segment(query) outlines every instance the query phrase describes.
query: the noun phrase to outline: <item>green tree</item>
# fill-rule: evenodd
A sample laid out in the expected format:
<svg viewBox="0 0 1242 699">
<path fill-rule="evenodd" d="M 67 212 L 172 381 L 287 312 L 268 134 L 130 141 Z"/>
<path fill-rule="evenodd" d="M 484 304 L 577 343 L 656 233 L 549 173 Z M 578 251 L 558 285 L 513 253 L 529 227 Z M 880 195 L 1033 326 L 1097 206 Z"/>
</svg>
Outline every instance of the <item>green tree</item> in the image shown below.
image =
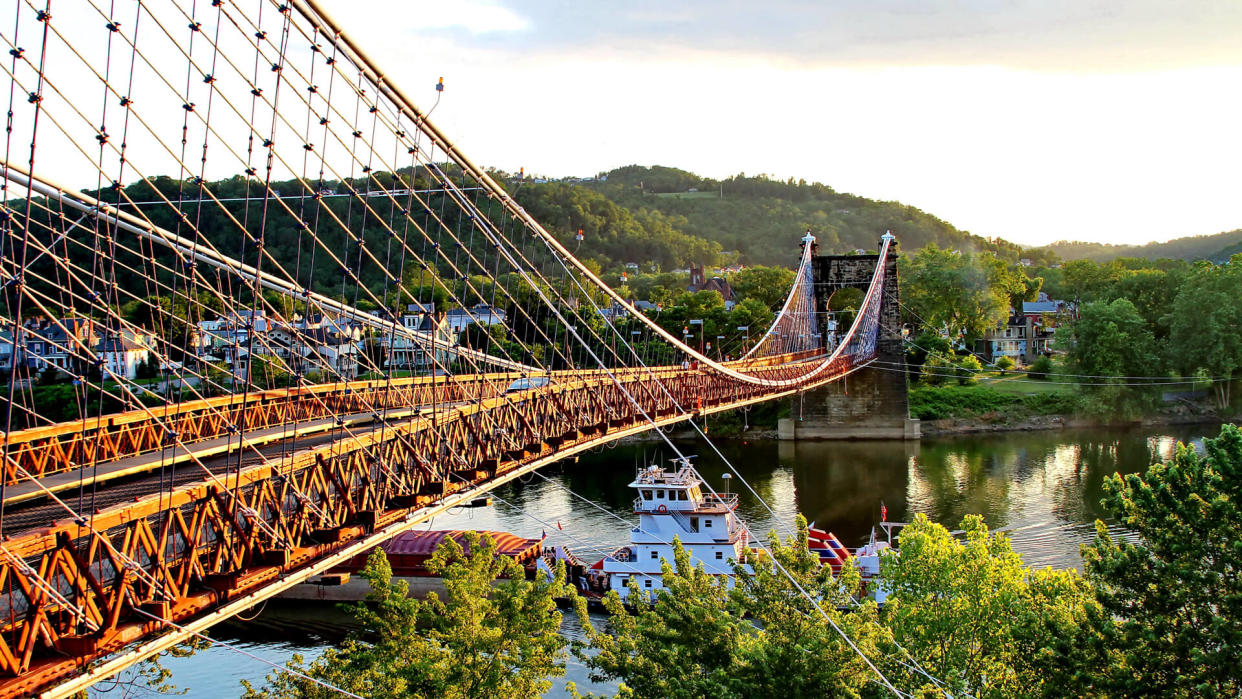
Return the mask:
<svg viewBox="0 0 1242 699">
<path fill-rule="evenodd" d="M 1061 332 L 1067 332 L 1065 343 L 1068 365 L 1072 373 L 1094 377 L 1125 377 L 1157 375 L 1160 369 L 1154 339 L 1146 323 L 1131 302 L 1125 299 L 1118 299 L 1110 303 L 1100 302 L 1086 303 L 1080 310 L 1079 318 Z M 1091 379 L 1097 383 L 1102 379 Z"/>
<path fill-rule="evenodd" d="M 1213 385 L 1219 406 L 1223 409 L 1230 405 L 1232 376 L 1242 365 L 1242 334 L 1238 330 L 1242 323 L 1242 255 L 1236 255 L 1229 266 L 1217 267 L 1204 263 L 1195 270 L 1179 292 L 1173 304 L 1170 331 L 1170 350 L 1179 369 L 1187 375 L 1203 369 L 1218 379 Z"/>
<path fill-rule="evenodd" d="M 1115 695 L 1126 696 L 1239 696 L 1242 686 L 1237 661 L 1242 649 L 1242 545 L 1237 537 L 1242 525 L 1242 429 L 1225 424 L 1217 438 L 1205 440 L 1203 457 L 1189 445 L 1179 445 L 1171 462 L 1153 465 L 1144 475 L 1113 476 L 1105 481 L 1104 507 L 1135 539 L 1115 540 L 1102 522 L 1096 522 L 1097 539 L 1083 551 L 1087 575 L 1094 582 L 1101 605 L 1120 622 L 1112 641 L 1121 657 L 1113 675 Z"/>
<path fill-rule="evenodd" d="M 882 617 L 898 642 L 953 695 L 965 694 L 990 697 L 1083 696 L 1094 693 L 1093 680 L 1106 664 L 1106 656 L 1097 651 L 1091 624 L 1103 617 L 1087 583 L 1075 571 L 1033 570 L 1027 568 L 1004 535 L 990 533 L 979 516 L 967 516 L 961 523 L 964 539 L 955 538 L 949 531 L 920 514 L 900 533 L 900 552 L 883 557 L 880 571 L 889 595 Z M 918 682 L 919 675 L 909 673 L 910 682 Z"/>
<path fill-rule="evenodd" d="M 1110 288 L 1116 281 L 1116 269 L 1088 260 L 1073 260 L 1064 264 L 1061 269 L 1063 291 L 1069 294 L 1071 300 L 1080 303 L 1084 303 L 1103 300 L 1111 295 Z"/>
<path fill-rule="evenodd" d="M 902 301 L 924 325 L 928 331 L 947 331 L 952 338 L 963 333 L 968 340 L 979 337 L 1008 318 L 1012 301 L 1038 292 L 1040 282 L 1028 279 L 1018 268 L 1013 268 L 989 253 L 973 254 L 939 248 L 932 243 L 905 260 L 900 279 Z"/>
<path fill-rule="evenodd" d="M 778 308 L 787 298 L 792 287 L 795 275 L 793 270 L 781 267 L 754 266 L 743 270 L 730 279 L 730 285 L 739 301 L 746 299 L 756 299 L 769 308 Z"/>
<path fill-rule="evenodd" d="M 430 572 L 443 578 L 446 594 L 443 600 L 431 592 L 425 601 L 408 598 L 408 584 L 393 580 L 391 569 L 381 550 L 373 551 L 362 574 L 372 585 L 365 603 L 349 606 L 361 628 L 359 634 L 307 665 L 298 657 L 288 664 L 291 671 L 269 673 L 265 687 L 258 690 L 243 680 L 247 699 L 285 697 L 326 699 L 340 695 L 301 675 L 368 697 L 514 698 L 539 696 L 551 687 L 549 677 L 563 675 L 566 641 L 559 633 L 560 617 L 554 599 L 559 596 L 579 599 L 565 583 L 563 566 L 558 566 L 554 579 L 525 580 L 521 566 L 508 557 L 498 556 L 496 544 L 490 537 L 467 533 L 467 552 L 451 538 L 444 540 L 426 566 Z"/>
</svg>

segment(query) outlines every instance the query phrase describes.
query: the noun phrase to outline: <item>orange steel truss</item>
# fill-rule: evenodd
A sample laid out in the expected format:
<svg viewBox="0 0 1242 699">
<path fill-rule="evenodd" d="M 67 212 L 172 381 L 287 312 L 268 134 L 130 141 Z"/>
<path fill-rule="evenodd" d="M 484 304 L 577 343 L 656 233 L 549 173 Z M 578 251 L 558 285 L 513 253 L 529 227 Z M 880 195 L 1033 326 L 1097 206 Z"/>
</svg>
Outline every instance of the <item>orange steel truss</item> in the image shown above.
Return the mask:
<svg viewBox="0 0 1242 699">
<path fill-rule="evenodd" d="M 489 482 L 528 464 L 544 461 L 642 429 L 789 395 L 836 379 L 860 367 L 843 358 L 799 388 L 775 389 L 741 382 L 713 372 L 668 367 L 638 370 L 563 372 L 546 388 L 500 396 L 510 375 L 463 376 L 437 385 L 439 409 L 388 427 L 229 473 L 224 481 L 192 483 L 100 510 L 84 521 L 61 520 L 44 529 L 14 534 L 3 543 L 0 583 L 0 696 L 39 693 L 84 671 L 88 664 L 166 628 L 152 617 L 183 625 L 262 590 L 450 495 Z M 364 410 L 376 405 L 431 404 L 429 379 L 317 390 L 316 397 L 337 410 Z M 321 414 L 293 390 L 279 408 L 286 394 L 257 396 L 240 405 L 221 399 L 244 426 Z M 797 377 L 822 361 L 799 361 L 799 354 L 746 363 L 747 370 L 768 378 Z M 206 406 L 184 407 L 185 419 L 208 422 Z M 113 439 L 136 449 L 142 441 Z M 120 429 L 114 420 L 104 420 L 111 430 Z"/>
<path fill-rule="evenodd" d="M 166 448 L 176 443 L 189 444 L 217 437 L 333 416 L 493 397 L 503 391 L 519 374 L 498 373 L 494 374 L 411 378 L 328 384 L 281 390 L 258 391 L 191 401 L 18 431 L 9 436 L 9 459 L 4 465 L 5 484 L 13 484 L 32 476 L 36 478 Z"/>
</svg>

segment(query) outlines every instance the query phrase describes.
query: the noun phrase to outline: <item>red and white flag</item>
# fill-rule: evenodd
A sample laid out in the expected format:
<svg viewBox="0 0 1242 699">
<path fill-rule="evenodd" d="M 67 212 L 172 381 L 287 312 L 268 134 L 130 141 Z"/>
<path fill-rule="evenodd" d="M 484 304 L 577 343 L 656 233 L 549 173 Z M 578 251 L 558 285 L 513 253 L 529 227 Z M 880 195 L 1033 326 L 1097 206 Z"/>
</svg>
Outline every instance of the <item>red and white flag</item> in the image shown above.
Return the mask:
<svg viewBox="0 0 1242 699">
<path fill-rule="evenodd" d="M 882 500 L 880 508 L 880 515 L 882 523 L 887 521 L 887 509 L 885 505 Z"/>
</svg>

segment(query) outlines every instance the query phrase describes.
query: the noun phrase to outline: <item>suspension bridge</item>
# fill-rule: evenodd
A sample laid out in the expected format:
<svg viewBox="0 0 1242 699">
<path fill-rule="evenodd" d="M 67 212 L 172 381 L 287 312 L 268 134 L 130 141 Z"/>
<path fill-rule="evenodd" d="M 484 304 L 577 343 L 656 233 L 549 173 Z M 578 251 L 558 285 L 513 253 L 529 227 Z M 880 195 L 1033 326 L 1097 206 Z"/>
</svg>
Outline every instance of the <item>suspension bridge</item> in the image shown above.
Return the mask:
<svg viewBox="0 0 1242 699">
<path fill-rule="evenodd" d="M 0 188 L 0 258 L 3 466 L 0 499 L 0 694 L 65 696 L 197 633 L 456 505 L 551 462 L 616 439 L 828 385 L 874 362 L 896 314 L 895 243 L 887 234 L 852 283 L 865 291 L 849 329 L 828 328 L 823 274 L 813 236 L 804 238 L 794 283 L 768 331 L 712 358 L 618 295 L 518 203 L 498 176 L 472 164 L 314 0 L 216 0 L 210 3 L 84 0 L 71 8 L 45 0 L 19 0 L 3 24 L 8 110 Z M 502 331 L 462 343 L 444 318 L 448 307 L 503 315 Z"/>
</svg>

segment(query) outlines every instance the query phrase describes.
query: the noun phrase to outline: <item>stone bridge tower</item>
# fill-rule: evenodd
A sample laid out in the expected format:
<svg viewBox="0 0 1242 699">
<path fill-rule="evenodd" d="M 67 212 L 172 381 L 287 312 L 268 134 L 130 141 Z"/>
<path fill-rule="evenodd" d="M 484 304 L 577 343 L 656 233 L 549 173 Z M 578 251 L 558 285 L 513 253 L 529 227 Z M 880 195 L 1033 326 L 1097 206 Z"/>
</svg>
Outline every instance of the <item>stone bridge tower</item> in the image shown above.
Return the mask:
<svg viewBox="0 0 1242 699">
<path fill-rule="evenodd" d="M 842 289 L 857 289 L 865 293 L 870 284 L 877 264 L 885 264 L 885 284 L 881 301 L 879 334 L 876 363 L 825 386 L 808 392 L 794 400 L 792 418 L 780 422 L 779 434 L 782 439 L 920 439 L 919 421 L 909 418 L 906 368 L 902 335 L 897 264 L 898 254 L 895 241 L 889 248 L 887 259 L 880 261 L 879 254 L 816 256 L 813 260 L 816 307 L 825 320 L 820 332 L 829 337 L 828 310 L 831 297 Z"/>
</svg>

